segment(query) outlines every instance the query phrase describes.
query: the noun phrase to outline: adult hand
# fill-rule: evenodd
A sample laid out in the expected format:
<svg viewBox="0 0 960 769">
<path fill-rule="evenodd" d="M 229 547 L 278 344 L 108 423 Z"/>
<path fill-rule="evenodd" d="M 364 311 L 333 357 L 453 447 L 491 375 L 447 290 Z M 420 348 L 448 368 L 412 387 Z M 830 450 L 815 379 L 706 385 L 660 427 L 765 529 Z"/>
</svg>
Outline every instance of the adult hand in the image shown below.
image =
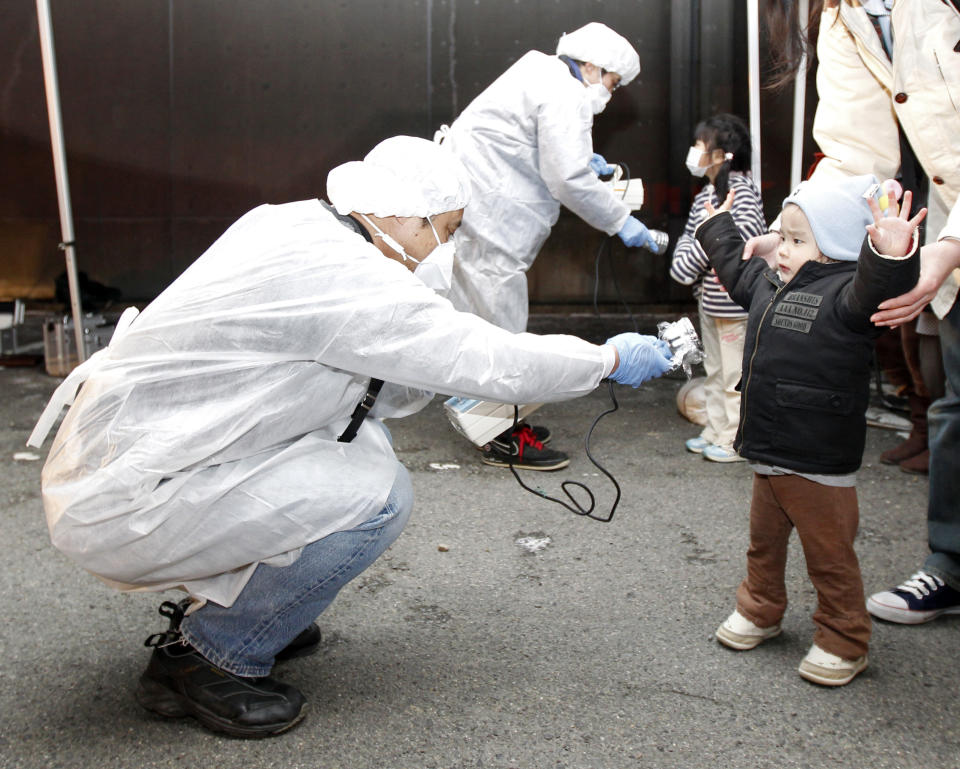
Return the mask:
<svg viewBox="0 0 960 769">
<path fill-rule="evenodd" d="M 883 302 L 878 306 L 878 312 L 871 316 L 871 320 L 875 325 L 883 327 L 897 327 L 915 318 L 934 297 L 942 284 L 954 269 L 960 268 L 960 241 L 947 239 L 925 246 L 920 250 L 921 268 L 918 283 L 910 292 Z"/>
<path fill-rule="evenodd" d="M 776 260 L 776 255 L 780 242 L 780 234 L 777 232 L 770 232 L 763 235 L 755 236 L 747 240 L 745 244 L 742 259 L 747 260 L 756 256 L 765 260 L 769 266 L 774 267 Z"/>
<path fill-rule="evenodd" d="M 897 258 L 905 256 L 911 251 L 917 227 L 926 215 L 928 209 L 922 208 L 912 219 L 908 219 L 913 194 L 909 190 L 904 193 L 903 207 L 899 208 L 896 201 L 891 202 L 887 210 L 890 215 L 885 217 L 881 211 L 878 202 L 872 197 L 867 200 L 874 220 L 872 224 L 865 226 L 876 253 Z"/>
<path fill-rule="evenodd" d="M 636 388 L 644 382 L 662 375 L 672 368 L 669 345 L 664 341 L 652 336 L 641 335 L 636 333 L 623 333 L 606 340 L 616 349 L 618 356 L 618 363 L 608 377 L 621 384 L 629 385 Z"/>
<path fill-rule="evenodd" d="M 618 234 L 622 241 L 629 247 L 643 247 L 658 255 L 665 252 L 669 242 L 669 237 L 666 233 L 656 230 L 652 231 L 633 216 L 629 216 Z"/>
<path fill-rule="evenodd" d="M 614 173 L 616 168 L 614 165 L 608 163 L 602 155 L 595 153 L 594 152 L 588 164 L 590 169 L 599 176 L 608 176 Z"/>
</svg>

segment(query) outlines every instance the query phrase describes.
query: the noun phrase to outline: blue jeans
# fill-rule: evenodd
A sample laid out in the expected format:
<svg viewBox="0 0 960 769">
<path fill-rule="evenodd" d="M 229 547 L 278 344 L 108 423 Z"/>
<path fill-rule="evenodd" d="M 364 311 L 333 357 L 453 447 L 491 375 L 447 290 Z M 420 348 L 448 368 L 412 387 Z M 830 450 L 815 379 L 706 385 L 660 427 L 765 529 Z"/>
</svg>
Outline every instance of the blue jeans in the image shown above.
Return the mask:
<svg viewBox="0 0 960 769">
<path fill-rule="evenodd" d="M 925 570 L 940 577 L 954 589 L 960 590 L 960 300 L 939 324 L 941 346 L 946 377 L 946 392 L 944 397 L 934 402 L 928 411 L 930 460 L 929 473 L 928 535 L 931 552 L 924 565 Z"/>
<path fill-rule="evenodd" d="M 284 568 L 260 564 L 234 604 L 228 609 L 210 602 L 183 620 L 181 629 L 186 640 L 206 658 L 217 666 L 239 676 L 257 677 L 268 675 L 274 663 L 274 657 L 329 606 L 343 586 L 370 566 L 400 534 L 409 518 L 413 503 L 412 485 L 407 470 L 400 466 L 384 508 L 377 515 L 349 530 L 334 533 L 305 546 L 298 560 Z"/>
</svg>

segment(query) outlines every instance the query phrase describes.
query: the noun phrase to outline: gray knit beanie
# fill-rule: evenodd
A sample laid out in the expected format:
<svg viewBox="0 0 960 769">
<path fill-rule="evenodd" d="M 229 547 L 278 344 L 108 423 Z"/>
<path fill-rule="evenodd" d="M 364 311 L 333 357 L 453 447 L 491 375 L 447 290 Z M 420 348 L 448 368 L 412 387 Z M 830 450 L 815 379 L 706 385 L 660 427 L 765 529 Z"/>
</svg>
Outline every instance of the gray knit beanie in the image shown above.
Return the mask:
<svg viewBox="0 0 960 769">
<path fill-rule="evenodd" d="M 806 215 L 820 252 L 828 258 L 843 261 L 857 261 L 866 231 L 865 227 L 874 221 L 866 198 L 878 195 L 877 178 L 871 174 L 826 181 L 804 181 L 783 202 L 783 206 L 792 203 L 798 206 Z"/>
</svg>

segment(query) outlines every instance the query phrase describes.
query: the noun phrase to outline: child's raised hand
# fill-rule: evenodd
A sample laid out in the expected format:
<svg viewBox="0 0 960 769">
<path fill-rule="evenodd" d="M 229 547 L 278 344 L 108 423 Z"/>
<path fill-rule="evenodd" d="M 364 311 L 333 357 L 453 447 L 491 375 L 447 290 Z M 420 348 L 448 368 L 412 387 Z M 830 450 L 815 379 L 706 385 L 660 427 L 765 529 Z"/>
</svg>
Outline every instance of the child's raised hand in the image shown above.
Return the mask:
<svg viewBox="0 0 960 769">
<path fill-rule="evenodd" d="M 704 207 L 708 214 L 708 219 L 720 213 L 731 210 L 735 194 L 735 190 L 729 190 L 725 199 L 719 208 L 714 208 L 711 201 L 709 199 L 704 202 Z"/>
<path fill-rule="evenodd" d="M 913 244 L 913 235 L 917 227 L 926 215 L 927 209 L 923 208 L 911 219 L 907 219 L 912 201 L 912 192 L 905 191 L 902 208 L 898 208 L 896 201 L 890 203 L 891 215 L 884 217 L 876 200 L 872 197 L 867 200 L 875 222 L 866 226 L 871 241 L 877 253 L 888 256 L 902 257 L 909 253 Z"/>
</svg>

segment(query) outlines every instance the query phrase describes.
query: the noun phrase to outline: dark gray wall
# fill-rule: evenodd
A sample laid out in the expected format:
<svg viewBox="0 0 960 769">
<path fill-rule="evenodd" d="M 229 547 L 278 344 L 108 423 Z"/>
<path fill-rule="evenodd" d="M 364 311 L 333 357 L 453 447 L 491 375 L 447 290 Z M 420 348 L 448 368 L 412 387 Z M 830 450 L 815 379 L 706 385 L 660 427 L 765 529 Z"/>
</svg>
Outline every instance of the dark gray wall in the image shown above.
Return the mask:
<svg viewBox="0 0 960 769">
<path fill-rule="evenodd" d="M 595 124 L 595 148 L 611 161 L 622 161 L 645 182 L 648 197 L 640 218 L 677 235 L 695 189 L 682 164 L 694 122 L 719 109 L 747 115 L 745 16 L 736 0 L 605 0 L 271 0 L 51 0 L 80 269 L 134 298 L 152 298 L 242 213 L 260 203 L 323 196 L 327 172 L 336 164 L 359 157 L 382 138 L 400 133 L 429 137 L 528 49 L 553 52 L 559 35 L 592 20 L 603 21 L 631 40 L 640 54 L 643 72 L 629 88 L 621 90 Z M 0 72 L 4 73 L 0 105 L 0 292 L 50 294 L 53 276 L 62 270 L 59 227 L 34 2 L 6 2 L 0 33 Z M 594 258 L 604 238 L 570 214 L 564 214 L 530 274 L 532 302 L 568 305 L 592 300 Z M 615 238 L 610 250 L 624 296 L 634 305 L 688 302 L 689 291 L 666 278 L 667 258 L 624 249 Z M 765 97 L 764 190 L 771 216 L 787 190 L 790 93 Z M 600 301 L 616 300 L 607 262 L 601 265 Z"/>
</svg>

